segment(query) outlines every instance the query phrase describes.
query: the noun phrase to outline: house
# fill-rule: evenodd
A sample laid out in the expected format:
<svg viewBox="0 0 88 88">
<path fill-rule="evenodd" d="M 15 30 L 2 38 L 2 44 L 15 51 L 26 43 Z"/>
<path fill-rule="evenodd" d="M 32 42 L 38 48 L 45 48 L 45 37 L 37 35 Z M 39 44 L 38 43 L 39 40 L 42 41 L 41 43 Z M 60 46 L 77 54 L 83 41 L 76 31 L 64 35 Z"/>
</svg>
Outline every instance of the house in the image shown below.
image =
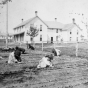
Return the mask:
<svg viewBox="0 0 88 88">
<path fill-rule="evenodd" d="M 65 25 L 62 30 L 62 40 L 65 42 L 71 42 L 82 41 L 83 40 L 82 29 L 78 26 L 80 25 L 77 25 L 74 18 L 72 20 L 73 22 L 69 24 L 65 24 Z"/>
<path fill-rule="evenodd" d="M 73 19 L 73 23 L 67 24 L 63 24 L 59 22 L 57 22 L 57 18 L 55 18 L 55 21 L 44 21 L 40 18 L 39 18 L 37 14 L 39 13 L 36 11 L 35 12 L 35 17 L 32 18 L 26 21 L 23 21 L 23 19 L 22 19 L 22 23 L 17 26 L 13 29 L 14 31 L 14 42 L 19 42 L 17 43 L 21 42 L 25 43 L 28 42 L 30 43 L 32 39 L 31 38 L 28 34 L 30 27 L 32 26 L 39 30 L 39 32 L 37 36 L 36 37 L 35 36 L 33 40 L 35 41 L 33 42 L 40 43 L 43 41 L 45 43 L 50 43 L 57 42 L 57 43 L 62 41 L 64 42 L 81 41 L 82 38 L 80 37 L 82 36 L 81 33 L 82 29 L 75 23 L 75 19 Z"/>
<path fill-rule="evenodd" d="M 24 43 L 29 42 L 30 44 L 31 40 L 31 37 L 27 34 L 31 26 L 32 26 L 36 27 L 39 31 L 38 37 L 37 35 L 34 39 L 34 41 L 37 43 L 41 43 L 42 41 L 46 43 L 51 42 L 52 44 L 54 40 L 55 42 L 57 40 L 58 42 L 59 32 L 63 27 L 63 24 L 56 21 L 56 19 L 55 17 L 55 21 L 50 22 L 48 21 L 44 21 L 38 17 L 37 12 L 36 10 L 35 12 L 35 17 L 32 18 L 26 21 L 24 21 L 20 24 L 14 28 L 14 41 L 17 42 L 23 42 Z"/>
</svg>

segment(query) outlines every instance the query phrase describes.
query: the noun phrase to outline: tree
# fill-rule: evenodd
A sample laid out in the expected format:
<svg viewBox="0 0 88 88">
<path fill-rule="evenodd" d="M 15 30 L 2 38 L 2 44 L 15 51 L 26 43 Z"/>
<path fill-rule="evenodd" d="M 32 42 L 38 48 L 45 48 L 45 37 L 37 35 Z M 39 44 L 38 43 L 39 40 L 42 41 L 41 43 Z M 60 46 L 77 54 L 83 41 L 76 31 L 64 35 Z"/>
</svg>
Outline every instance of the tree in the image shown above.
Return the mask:
<svg viewBox="0 0 88 88">
<path fill-rule="evenodd" d="M 3 4 L 4 5 L 9 2 L 12 2 L 12 0 L 1 0 L 0 4 Z"/>
<path fill-rule="evenodd" d="M 29 35 L 31 39 L 31 43 L 34 43 L 34 37 L 36 37 L 38 35 L 39 31 L 38 29 L 32 26 L 30 26 L 30 28 L 28 32 L 26 33 Z"/>
</svg>

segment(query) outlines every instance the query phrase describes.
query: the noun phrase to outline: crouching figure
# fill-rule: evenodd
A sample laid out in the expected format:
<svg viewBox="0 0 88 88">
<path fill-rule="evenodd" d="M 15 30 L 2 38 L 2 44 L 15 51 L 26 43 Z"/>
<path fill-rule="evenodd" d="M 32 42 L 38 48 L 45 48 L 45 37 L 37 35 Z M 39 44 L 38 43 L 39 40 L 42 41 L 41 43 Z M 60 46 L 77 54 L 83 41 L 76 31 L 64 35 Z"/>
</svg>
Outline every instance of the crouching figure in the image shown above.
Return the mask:
<svg viewBox="0 0 88 88">
<path fill-rule="evenodd" d="M 49 54 L 51 55 L 47 55 L 45 56 L 40 60 L 38 65 L 37 68 L 44 68 L 48 66 L 50 67 L 54 67 L 53 66 L 51 61 L 53 60 L 53 54 Z"/>
<path fill-rule="evenodd" d="M 9 62 L 9 64 L 16 63 L 21 63 L 21 60 L 22 62 L 20 55 L 21 57 L 21 52 L 17 46 L 14 51 L 9 54 L 8 64 Z"/>
<path fill-rule="evenodd" d="M 8 64 L 10 64 L 17 63 L 17 59 L 15 59 L 14 55 L 14 51 L 9 54 Z"/>
<path fill-rule="evenodd" d="M 21 60 L 22 62 L 21 57 L 21 52 L 20 48 L 16 46 L 14 53 L 14 56 L 20 64 Z"/>
<path fill-rule="evenodd" d="M 61 55 L 61 51 L 57 49 L 54 49 L 53 47 L 52 52 L 54 55 L 55 56 L 60 56 Z"/>
</svg>

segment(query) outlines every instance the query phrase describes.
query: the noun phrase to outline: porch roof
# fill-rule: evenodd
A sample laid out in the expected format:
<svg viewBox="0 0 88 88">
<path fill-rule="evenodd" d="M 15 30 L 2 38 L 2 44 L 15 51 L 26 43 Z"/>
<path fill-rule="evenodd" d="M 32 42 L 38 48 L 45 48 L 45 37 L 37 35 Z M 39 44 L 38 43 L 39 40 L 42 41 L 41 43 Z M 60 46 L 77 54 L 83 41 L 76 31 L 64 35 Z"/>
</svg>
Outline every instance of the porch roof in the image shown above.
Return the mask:
<svg viewBox="0 0 88 88">
<path fill-rule="evenodd" d="M 24 33 L 26 32 L 22 32 L 13 34 L 14 35 L 19 35 Z"/>
</svg>

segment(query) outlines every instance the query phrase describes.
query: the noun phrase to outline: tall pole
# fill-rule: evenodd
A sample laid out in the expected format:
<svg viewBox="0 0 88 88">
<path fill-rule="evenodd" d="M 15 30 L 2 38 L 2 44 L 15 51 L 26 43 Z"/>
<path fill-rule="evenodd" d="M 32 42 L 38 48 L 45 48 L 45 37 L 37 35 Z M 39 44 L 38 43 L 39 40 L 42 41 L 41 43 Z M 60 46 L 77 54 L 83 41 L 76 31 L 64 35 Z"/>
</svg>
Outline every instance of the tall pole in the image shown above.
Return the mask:
<svg viewBox="0 0 88 88">
<path fill-rule="evenodd" d="M 86 23 L 87 35 L 87 41 L 88 39 L 88 32 L 87 25 Z"/>
<path fill-rule="evenodd" d="M 76 43 L 76 57 L 78 57 L 78 40 Z"/>
<path fill-rule="evenodd" d="M 43 50 L 43 40 L 42 42 L 42 52 Z"/>
<path fill-rule="evenodd" d="M 7 0 L 6 7 L 6 49 L 8 46 L 8 2 Z"/>
</svg>

